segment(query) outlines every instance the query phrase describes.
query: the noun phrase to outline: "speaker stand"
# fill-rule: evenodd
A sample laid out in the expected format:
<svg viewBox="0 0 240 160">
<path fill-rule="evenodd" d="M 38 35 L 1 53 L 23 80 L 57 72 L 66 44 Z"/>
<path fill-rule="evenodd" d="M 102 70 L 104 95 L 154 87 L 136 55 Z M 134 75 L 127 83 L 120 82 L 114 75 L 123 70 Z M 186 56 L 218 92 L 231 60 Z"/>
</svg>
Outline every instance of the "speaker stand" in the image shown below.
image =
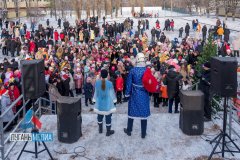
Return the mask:
<svg viewBox="0 0 240 160">
<path fill-rule="evenodd" d="M 240 153 L 240 149 L 237 145 L 232 139 L 226 132 L 227 116 L 227 97 L 224 97 L 224 108 L 223 125 L 223 130 L 221 130 L 221 133 L 215 137 L 211 142 L 210 140 L 210 144 L 211 144 L 215 142 L 216 142 L 216 144 L 213 149 L 209 157 L 208 156 L 208 160 L 211 160 L 213 155 L 216 154 L 222 153 L 221 154 L 221 155 L 224 159 L 225 153 L 226 152 L 228 152 L 232 154 L 233 156 L 233 153 Z M 228 146 L 227 147 L 227 143 L 231 143 L 232 143 L 237 150 L 230 150 Z M 219 146 L 222 145 L 221 151 L 217 152 L 216 151 L 217 147 Z M 229 141 L 227 142 L 226 141 L 227 137 Z M 222 143 L 221 141 L 222 139 Z"/>
<path fill-rule="evenodd" d="M 33 151 L 25 150 L 26 147 L 28 143 L 28 142 L 29 141 L 25 142 L 24 146 L 21 151 L 17 159 L 18 160 L 20 159 L 23 152 L 25 152 L 35 154 L 35 158 L 38 158 L 38 154 L 39 154 L 44 151 L 46 150 L 47 151 L 49 155 L 51 160 L 54 160 L 50 152 L 45 143 L 46 142 L 41 141 L 41 142 L 44 146 L 44 149 L 40 151 L 38 151 L 38 145 L 40 145 L 40 142 L 35 141 L 34 144 L 35 142 L 35 150 Z M 36 134 L 40 132 L 36 129 L 32 129 L 32 133 L 31 131 L 32 134 Z"/>
</svg>

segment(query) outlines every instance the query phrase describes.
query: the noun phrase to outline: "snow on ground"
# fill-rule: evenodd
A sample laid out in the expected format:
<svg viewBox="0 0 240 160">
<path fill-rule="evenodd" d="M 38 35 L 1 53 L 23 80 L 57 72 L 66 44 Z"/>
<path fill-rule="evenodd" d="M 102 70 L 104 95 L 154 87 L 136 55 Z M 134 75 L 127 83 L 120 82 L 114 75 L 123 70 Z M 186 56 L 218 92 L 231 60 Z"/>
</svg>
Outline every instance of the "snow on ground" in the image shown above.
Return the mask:
<svg viewBox="0 0 240 160">
<path fill-rule="evenodd" d="M 95 113 L 89 111 L 90 107 L 86 107 L 84 104 L 84 99 L 82 99 L 82 111 L 83 109 L 82 118 L 83 119 L 82 126 L 82 130 L 83 136 L 75 143 L 71 144 L 67 144 L 59 142 L 57 136 L 57 119 L 56 115 L 44 115 L 41 117 L 42 127 L 41 132 L 52 132 L 54 135 L 54 142 L 46 142 L 47 145 L 54 158 L 58 160 L 70 160 L 74 154 L 60 154 L 55 152 L 55 151 L 64 153 L 73 151 L 75 147 L 81 146 L 86 148 L 85 155 L 88 158 L 92 160 L 198 160 L 202 160 L 208 156 L 212 150 L 212 146 L 205 139 L 212 140 L 219 132 L 219 128 L 221 128 L 222 120 L 220 119 L 213 119 L 213 122 L 205 123 L 204 134 L 201 136 L 188 136 L 182 133 L 182 132 L 179 128 L 179 114 L 171 114 L 167 113 L 167 107 L 154 108 L 151 101 L 151 115 L 148 121 L 147 135 L 146 139 L 141 139 L 140 124 L 140 120 L 135 120 L 133 129 L 132 136 L 128 137 L 123 131 L 127 124 L 127 103 L 123 103 L 122 105 L 117 105 L 117 111 L 112 118 L 112 127 L 115 131 L 115 134 L 109 137 L 105 136 L 106 131 L 105 126 L 103 135 L 98 133 L 97 117 Z M 18 142 L 9 156 L 9 158 L 15 160 L 23 146 L 24 142 Z M 47 152 L 39 153 L 39 158 L 36 160 L 48 160 L 49 158 Z M 23 153 L 22 159 L 31 160 L 35 160 L 34 155 L 27 153 Z M 229 154 L 225 156 L 234 160 L 240 160 L 240 154 L 235 154 L 235 158 Z M 34 150 L 34 143 L 30 142 L 26 149 L 29 150 Z M 240 145 L 240 140 L 233 136 L 234 139 L 237 139 L 236 143 Z M 78 157 L 75 160 L 83 160 L 86 158 Z M 239 126 L 234 127 L 239 133 L 240 131 Z M 83 151 L 80 147 L 77 151 Z M 41 150 L 42 146 L 38 149 Z M 216 157 L 220 157 L 217 154 Z"/>
<path fill-rule="evenodd" d="M 183 134 L 178 125 L 179 119 L 179 114 L 173 114 L 162 113 L 158 114 L 154 114 L 149 118 L 148 123 L 147 137 L 143 140 L 140 136 L 140 121 L 135 119 L 133 132 L 131 137 L 129 137 L 123 132 L 123 128 L 126 127 L 127 121 L 127 114 L 114 114 L 112 118 L 112 127 L 115 131 L 115 134 L 110 137 L 105 137 L 105 127 L 103 135 L 98 133 L 98 126 L 96 120 L 96 115 L 92 114 L 82 114 L 83 122 L 82 128 L 83 136 L 76 143 L 70 144 L 65 144 L 58 141 L 57 134 L 56 124 L 57 119 L 55 115 L 42 116 L 41 120 L 43 124 L 42 132 L 53 132 L 54 136 L 54 142 L 47 142 L 47 145 L 54 158 L 61 160 L 70 160 L 72 155 L 57 154 L 55 151 L 60 152 L 73 152 L 74 148 L 78 146 L 81 146 L 86 148 L 85 156 L 93 160 L 171 160 L 193 160 L 202 157 L 207 157 L 210 153 L 213 147 L 203 139 L 212 139 L 219 131 L 213 123 L 206 123 L 204 135 L 212 135 L 210 136 L 188 136 Z M 19 141 L 10 155 L 10 159 L 16 159 L 23 145 Z M 34 155 L 27 153 L 23 153 L 22 158 L 29 160 L 35 160 Z M 39 154 L 39 160 L 45 160 L 49 159 L 47 152 Z M 240 155 L 236 153 L 236 157 L 231 157 L 228 153 L 226 157 L 238 160 L 240 159 Z M 28 151 L 34 149 L 33 143 L 29 143 L 27 147 Z M 77 157 L 76 159 L 85 159 L 83 158 Z M 40 146 L 40 151 L 42 146 Z"/>
</svg>

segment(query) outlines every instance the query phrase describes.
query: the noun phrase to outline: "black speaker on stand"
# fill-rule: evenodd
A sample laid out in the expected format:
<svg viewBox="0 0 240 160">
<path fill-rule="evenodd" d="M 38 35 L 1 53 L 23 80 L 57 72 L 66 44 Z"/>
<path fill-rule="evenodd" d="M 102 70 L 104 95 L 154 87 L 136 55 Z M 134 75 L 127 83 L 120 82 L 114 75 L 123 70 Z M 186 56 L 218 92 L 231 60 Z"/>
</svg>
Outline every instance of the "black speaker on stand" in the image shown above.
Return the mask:
<svg viewBox="0 0 240 160">
<path fill-rule="evenodd" d="M 204 96 L 203 92 L 199 91 L 180 91 L 180 105 L 181 103 L 180 112 L 180 117 L 179 126 L 180 128 L 183 132 L 184 133 L 188 135 L 200 135 L 203 133 L 204 129 L 204 121 L 203 117 L 204 113 L 203 109 L 204 105 Z"/>
<path fill-rule="evenodd" d="M 210 144 L 215 143 L 216 143 L 209 157 L 208 156 L 208 160 L 211 160 L 213 155 L 216 154 L 221 153 L 221 154 L 224 159 L 225 153 L 226 152 L 228 152 L 232 154 L 235 153 L 240 153 L 240 149 L 237 145 L 226 132 L 227 118 L 227 101 L 229 97 L 235 97 L 237 94 L 237 60 L 236 58 L 228 57 L 213 57 L 211 60 L 211 88 L 212 92 L 220 96 L 224 97 L 224 103 L 223 108 L 224 106 L 223 117 L 223 129 L 222 129 L 220 134 L 215 137 L 211 142 L 210 140 Z M 220 144 L 222 149 L 218 152 L 215 151 Z M 231 144 L 229 143 L 233 144 L 233 147 L 229 148 L 226 144 Z M 237 150 L 231 150 L 234 146 Z M 225 140 L 229 140 L 228 142 Z"/>
<path fill-rule="evenodd" d="M 46 86 L 45 77 L 44 70 L 45 72 L 44 61 L 42 60 L 24 60 L 20 62 L 22 77 L 22 92 L 24 96 L 25 99 L 36 99 L 42 96 L 46 91 Z"/>
<path fill-rule="evenodd" d="M 44 70 L 45 72 L 44 61 L 42 60 L 22 60 L 20 63 L 20 67 L 22 75 L 21 74 L 22 88 L 22 92 L 25 99 L 29 99 L 32 100 L 33 114 L 34 117 L 35 115 L 35 110 L 36 110 L 33 99 L 34 100 L 35 100 L 41 97 L 46 91 L 46 86 L 45 77 Z M 35 158 L 38 158 L 38 154 L 44 151 L 47 151 L 48 155 L 49 155 L 51 160 L 53 160 L 53 158 L 47 146 L 44 141 L 36 142 L 38 141 L 33 142 L 35 143 L 34 147 L 34 151 L 30 151 L 25 149 L 28 143 L 28 140 L 24 145 L 17 159 L 18 160 L 20 159 L 23 152 L 31 153 L 35 155 Z M 34 124 L 34 127 L 32 128 L 32 132 L 33 134 L 37 134 L 40 132 L 39 131 Z M 44 147 L 44 149 L 40 151 L 38 151 L 38 144 L 39 146 L 41 142 L 42 143 Z"/>
<path fill-rule="evenodd" d="M 61 98 L 57 99 L 57 123 L 58 135 L 58 139 L 60 142 L 69 143 L 73 143 L 78 141 L 78 140 L 82 135 L 81 124 L 82 126 L 81 107 L 81 100 L 80 98 L 68 97 L 62 96 Z"/>
</svg>

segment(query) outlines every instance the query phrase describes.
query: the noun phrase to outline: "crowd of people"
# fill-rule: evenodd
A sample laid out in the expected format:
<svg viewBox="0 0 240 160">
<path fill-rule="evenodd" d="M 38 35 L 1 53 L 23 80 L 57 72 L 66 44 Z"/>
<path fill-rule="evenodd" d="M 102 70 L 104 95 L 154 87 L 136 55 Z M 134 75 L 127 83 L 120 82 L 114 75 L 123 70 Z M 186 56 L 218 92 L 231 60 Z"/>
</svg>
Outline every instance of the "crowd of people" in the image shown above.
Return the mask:
<svg viewBox="0 0 240 160">
<path fill-rule="evenodd" d="M 137 30 L 133 26 L 135 20 L 128 18 L 121 22 L 108 23 L 104 17 L 102 25 L 99 25 L 98 18 L 92 17 L 89 21 L 81 20 L 76 20 L 73 26 L 67 21 L 58 20 L 58 27 L 54 28 L 48 19 L 45 24 L 39 24 L 36 28 L 36 22 L 31 22 L 31 26 L 21 23 L 16 22 L 4 23 L 0 20 L 2 55 L 12 55 L 12 59 L 10 62 L 6 57 L 0 65 L 0 76 L 1 74 L 0 87 L 1 103 L 2 113 L 15 100 L 21 95 L 21 75 L 18 62 L 16 62 L 15 57 L 26 60 L 39 59 L 43 59 L 45 64 L 45 74 L 46 82 L 55 86 L 62 96 L 76 96 L 84 94 L 85 98 L 85 106 L 94 105 L 98 106 L 100 111 L 105 111 L 109 109 L 113 110 L 112 102 L 110 108 L 103 108 L 98 104 L 110 105 L 110 103 L 95 101 L 105 93 L 97 90 L 106 90 L 112 87 L 111 94 L 116 94 L 116 97 L 110 97 L 114 102 L 120 104 L 128 101 L 127 90 L 129 83 L 129 74 L 139 61 L 135 58 L 139 53 L 143 53 L 146 63 L 146 67 L 151 69 L 152 73 L 158 82 L 159 88 L 155 93 L 150 93 L 149 96 L 153 97 L 154 107 L 168 107 L 168 113 L 179 113 L 179 92 L 181 89 L 188 90 L 194 82 L 196 72 L 195 68 L 203 50 L 208 35 L 213 35 L 218 54 L 222 56 L 239 56 L 239 40 L 232 43 L 234 50 L 231 50 L 229 40 L 230 30 L 218 20 L 215 26 L 208 29 L 205 24 L 202 28 L 197 19 L 193 21 L 192 29 L 196 36 L 190 37 L 191 26 L 187 23 L 185 26 L 180 26 L 179 33 L 179 38 L 170 39 L 165 33 L 171 32 L 175 30 L 174 20 L 167 19 L 162 30 L 158 19 L 155 24 L 149 24 L 149 19 L 143 19 L 138 21 Z M 203 67 L 203 72 L 200 77 L 201 81 L 201 88 L 205 95 L 209 93 L 211 64 L 207 61 Z M 211 120 L 211 107 L 209 103 L 205 103 L 205 120 Z M 10 117 L 14 115 L 21 106 L 21 100 L 9 115 L 3 121 L 7 123 Z M 99 115 L 97 120 L 101 127 L 103 117 Z M 114 133 L 108 126 L 108 136 Z M 109 126 L 111 116 L 107 116 L 106 120 Z M 150 25 L 152 28 L 150 32 L 151 38 L 146 31 L 150 29 Z M 100 79 L 107 79 L 110 81 L 99 82 Z M 129 135 L 131 130 L 129 129 L 124 131 Z M 129 124 L 131 129 L 132 119 L 130 119 Z M 174 112 L 172 109 L 173 103 L 175 103 Z M 209 102 L 209 98 L 204 101 Z M 98 132 L 102 132 L 101 128 Z"/>
</svg>

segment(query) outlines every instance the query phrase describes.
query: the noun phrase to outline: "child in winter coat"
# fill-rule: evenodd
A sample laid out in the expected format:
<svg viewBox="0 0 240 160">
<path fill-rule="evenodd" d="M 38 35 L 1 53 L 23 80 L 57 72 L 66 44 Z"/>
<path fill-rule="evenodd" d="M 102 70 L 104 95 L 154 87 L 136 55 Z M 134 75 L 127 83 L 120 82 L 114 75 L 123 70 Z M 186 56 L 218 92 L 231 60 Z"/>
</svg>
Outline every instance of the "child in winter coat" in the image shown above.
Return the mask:
<svg viewBox="0 0 240 160">
<path fill-rule="evenodd" d="M 120 71 L 116 71 L 117 78 L 116 79 L 116 87 L 117 99 L 117 103 L 122 103 L 122 94 L 124 86 L 124 81 L 121 75 Z"/>
<path fill-rule="evenodd" d="M 166 78 L 166 74 L 165 73 L 162 77 L 161 82 L 161 89 L 160 87 L 161 95 L 161 100 L 163 103 L 162 107 L 165 107 L 166 106 L 167 108 L 168 104 L 168 97 L 167 90 L 167 86 L 163 84 L 165 83 L 163 83 L 165 76 Z"/>
<path fill-rule="evenodd" d="M 183 28 L 182 26 L 179 30 L 179 38 L 182 38 Z"/>
<path fill-rule="evenodd" d="M 8 108 L 11 104 L 11 101 L 9 95 L 8 86 L 9 85 L 5 84 L 6 85 L 0 84 L 1 85 L 0 92 L 1 108 L 1 112 L 4 113 Z M 5 127 L 14 116 L 13 111 L 11 108 L 3 117 L 3 127 Z M 5 131 L 8 131 L 12 129 L 12 122 L 7 128 Z"/>
<path fill-rule="evenodd" d="M 83 76 L 81 72 L 81 70 L 82 69 L 78 68 L 76 69 L 76 73 L 74 73 L 75 88 L 77 96 L 78 95 L 82 93 Z"/>
<path fill-rule="evenodd" d="M 93 105 L 92 100 L 93 94 L 93 90 L 94 90 L 93 86 L 91 82 L 91 78 L 89 77 L 88 77 L 84 86 L 85 100 L 85 106 L 88 106 L 88 100 L 92 106 Z"/>
<path fill-rule="evenodd" d="M 156 79 L 158 83 L 158 88 L 154 94 L 153 92 L 154 102 L 154 107 L 159 108 L 160 100 L 160 95 L 159 97 L 160 92 L 161 80 L 160 82 L 161 79 L 159 70 L 158 72 L 157 70 L 154 74 L 154 76 Z"/>
<path fill-rule="evenodd" d="M 10 83 L 9 86 L 9 90 L 8 90 L 9 92 L 9 96 L 12 104 L 20 95 L 20 92 L 17 86 L 14 85 L 14 83 Z M 16 114 L 19 110 L 20 108 L 21 110 L 21 104 L 22 104 L 21 100 L 19 101 L 18 101 L 16 105 L 12 108 L 14 114 Z M 18 117 L 15 118 L 15 123 L 17 123 L 18 119 Z"/>
</svg>

